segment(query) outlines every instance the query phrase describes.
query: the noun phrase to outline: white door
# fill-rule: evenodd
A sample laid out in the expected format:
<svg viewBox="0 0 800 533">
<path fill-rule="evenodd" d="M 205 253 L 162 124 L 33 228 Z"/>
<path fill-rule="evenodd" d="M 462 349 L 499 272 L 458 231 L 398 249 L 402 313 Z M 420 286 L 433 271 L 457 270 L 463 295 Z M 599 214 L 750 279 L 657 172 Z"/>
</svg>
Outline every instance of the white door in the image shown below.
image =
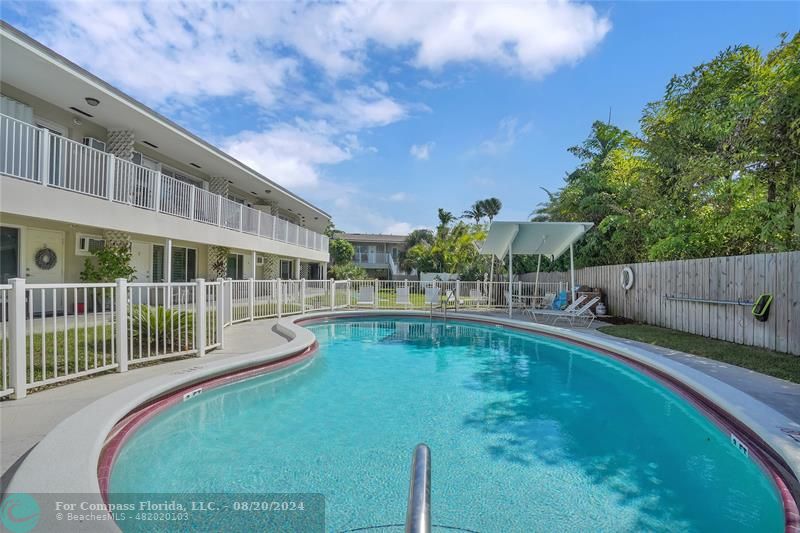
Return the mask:
<svg viewBox="0 0 800 533">
<path fill-rule="evenodd" d="M 132 241 L 131 253 L 132 251 L 131 265 L 135 270 L 135 277 L 134 281 L 138 283 L 151 282 L 151 273 L 152 263 L 151 252 L 152 246 L 148 243 Z"/>
<path fill-rule="evenodd" d="M 371 244 L 368 248 L 368 263 L 371 264 L 376 264 L 377 247 Z"/>
<path fill-rule="evenodd" d="M 26 282 L 31 284 L 50 283 L 64 283 L 65 237 L 63 232 L 59 231 L 28 228 L 25 232 L 25 255 L 23 263 L 25 270 Z M 33 310 L 36 315 L 44 309 L 46 314 L 52 314 L 54 306 L 53 296 L 55 293 L 55 310 L 59 312 L 63 311 L 63 291 L 45 290 L 44 308 L 42 302 L 42 290 L 36 290 L 33 299 Z"/>
</svg>

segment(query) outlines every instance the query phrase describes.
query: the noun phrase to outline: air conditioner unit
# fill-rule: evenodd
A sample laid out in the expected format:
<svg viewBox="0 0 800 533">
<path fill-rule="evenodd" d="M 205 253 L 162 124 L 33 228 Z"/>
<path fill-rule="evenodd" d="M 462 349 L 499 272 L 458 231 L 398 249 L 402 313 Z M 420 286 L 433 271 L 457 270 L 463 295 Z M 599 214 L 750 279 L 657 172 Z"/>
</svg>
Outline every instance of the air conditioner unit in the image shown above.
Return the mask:
<svg viewBox="0 0 800 533">
<path fill-rule="evenodd" d="M 105 243 L 104 239 L 88 235 L 82 235 L 77 235 L 76 250 L 76 255 L 89 255 L 104 248 Z"/>
<path fill-rule="evenodd" d="M 102 151 L 106 151 L 106 143 L 98 139 L 91 137 L 83 137 L 83 144 L 92 148 Z"/>
</svg>

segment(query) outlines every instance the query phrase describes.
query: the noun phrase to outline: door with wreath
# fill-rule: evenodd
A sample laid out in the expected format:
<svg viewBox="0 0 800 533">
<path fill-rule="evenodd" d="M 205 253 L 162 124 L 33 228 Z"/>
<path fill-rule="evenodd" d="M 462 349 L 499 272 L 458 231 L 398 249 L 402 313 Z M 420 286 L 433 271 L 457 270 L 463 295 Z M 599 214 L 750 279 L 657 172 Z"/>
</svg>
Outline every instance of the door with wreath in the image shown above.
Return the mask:
<svg viewBox="0 0 800 533">
<path fill-rule="evenodd" d="M 64 283 L 65 241 L 65 236 L 63 232 L 59 231 L 30 228 L 26 229 L 26 242 L 24 267 L 27 284 L 56 283 Z M 63 312 L 64 300 L 62 291 L 45 290 L 47 291 L 35 290 L 33 294 L 33 312 L 37 315 L 41 314 L 43 310 L 45 315 L 52 315 L 54 309 L 59 313 Z M 44 302 L 41 300 L 44 291 Z"/>
</svg>

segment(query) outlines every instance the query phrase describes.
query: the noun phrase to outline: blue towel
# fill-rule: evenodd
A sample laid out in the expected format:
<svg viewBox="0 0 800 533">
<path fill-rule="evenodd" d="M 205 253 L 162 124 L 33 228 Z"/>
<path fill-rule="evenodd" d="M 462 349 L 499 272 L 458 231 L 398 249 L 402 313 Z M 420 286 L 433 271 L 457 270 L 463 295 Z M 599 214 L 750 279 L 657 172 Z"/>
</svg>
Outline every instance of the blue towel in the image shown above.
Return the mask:
<svg viewBox="0 0 800 533">
<path fill-rule="evenodd" d="M 552 309 L 557 310 L 561 310 L 568 306 L 567 297 L 567 291 L 560 291 L 557 295 L 552 304 Z"/>
</svg>

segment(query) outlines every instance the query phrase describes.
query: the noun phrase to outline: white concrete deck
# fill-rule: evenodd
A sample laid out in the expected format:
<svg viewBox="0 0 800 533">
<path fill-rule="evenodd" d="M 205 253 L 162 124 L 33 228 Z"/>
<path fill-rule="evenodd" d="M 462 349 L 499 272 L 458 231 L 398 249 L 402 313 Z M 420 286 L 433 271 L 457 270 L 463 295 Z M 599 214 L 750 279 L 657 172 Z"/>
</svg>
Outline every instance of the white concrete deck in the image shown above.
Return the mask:
<svg viewBox="0 0 800 533">
<path fill-rule="evenodd" d="M 132 369 L 124 373 L 111 373 L 53 387 L 43 391 L 34 393 L 21 400 L 11 400 L 0 402 L 0 467 L 3 473 L 2 488 L 8 480 L 5 473 L 38 442 L 62 420 L 98 399 L 122 388 L 158 375 L 188 368 L 198 364 L 198 357 L 190 357 Z M 202 361 L 209 362 L 278 346 L 288 341 L 272 329 L 276 319 L 269 319 L 237 324 L 225 330 L 225 349 L 210 352 Z"/>
</svg>

